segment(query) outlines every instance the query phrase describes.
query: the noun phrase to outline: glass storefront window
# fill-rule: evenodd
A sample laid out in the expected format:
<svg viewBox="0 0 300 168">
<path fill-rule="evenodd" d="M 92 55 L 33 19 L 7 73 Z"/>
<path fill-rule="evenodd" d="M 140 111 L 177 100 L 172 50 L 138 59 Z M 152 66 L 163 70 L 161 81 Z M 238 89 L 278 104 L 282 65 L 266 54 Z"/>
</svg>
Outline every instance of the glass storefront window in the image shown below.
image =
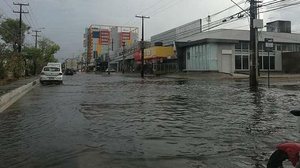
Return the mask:
<svg viewBox="0 0 300 168">
<path fill-rule="evenodd" d="M 259 68 L 265 70 L 267 70 L 269 66 L 269 57 L 267 56 L 260 56 L 259 59 Z M 270 56 L 270 69 L 273 70 L 275 69 L 275 56 Z"/>
<path fill-rule="evenodd" d="M 261 52 L 263 49 L 263 45 L 265 44 L 261 43 L 258 43 L 258 48 Z"/>
<path fill-rule="evenodd" d="M 281 44 L 276 44 L 277 48 L 277 51 L 281 51 L 282 47 L 281 49 Z"/>
<path fill-rule="evenodd" d="M 249 43 L 245 42 L 244 42 L 242 44 L 242 51 L 244 52 L 248 52 L 249 48 Z"/>
<path fill-rule="evenodd" d="M 272 56 L 270 58 L 270 69 L 273 70 L 275 69 L 275 58 L 276 57 Z"/>
<path fill-rule="evenodd" d="M 248 56 L 243 56 L 243 69 L 249 69 L 249 63 Z"/>
<path fill-rule="evenodd" d="M 241 43 L 237 43 L 236 45 L 235 43 L 235 50 L 241 50 Z"/>
<path fill-rule="evenodd" d="M 235 69 L 242 69 L 241 60 L 241 55 L 236 55 L 235 58 Z"/>
</svg>

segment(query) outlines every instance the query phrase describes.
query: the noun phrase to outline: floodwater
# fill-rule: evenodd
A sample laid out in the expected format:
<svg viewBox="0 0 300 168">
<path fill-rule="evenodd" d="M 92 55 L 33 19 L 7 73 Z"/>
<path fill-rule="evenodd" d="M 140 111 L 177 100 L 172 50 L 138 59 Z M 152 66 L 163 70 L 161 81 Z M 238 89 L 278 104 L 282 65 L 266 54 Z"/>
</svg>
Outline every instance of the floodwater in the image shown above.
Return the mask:
<svg viewBox="0 0 300 168">
<path fill-rule="evenodd" d="M 90 168 L 98 167 L 105 168 L 196 168 L 200 167 L 227 168 L 265 167 L 269 156 L 274 150 L 275 145 L 281 142 L 299 140 L 300 135 L 296 127 L 296 118 L 289 113 L 290 110 L 300 108 L 300 86 L 273 86 L 270 90 L 264 86 L 257 92 L 251 92 L 248 88 L 248 81 L 243 81 L 204 79 L 194 80 L 163 78 L 148 78 L 142 79 L 114 74 L 110 76 L 98 74 L 77 74 L 73 76 L 65 76 L 64 85 L 39 86 L 26 95 L 6 111 L 0 115 L 0 167 L 6 168 L 10 167 L 15 168 L 19 167 Z M 287 168 L 291 164 L 286 162 Z"/>
</svg>

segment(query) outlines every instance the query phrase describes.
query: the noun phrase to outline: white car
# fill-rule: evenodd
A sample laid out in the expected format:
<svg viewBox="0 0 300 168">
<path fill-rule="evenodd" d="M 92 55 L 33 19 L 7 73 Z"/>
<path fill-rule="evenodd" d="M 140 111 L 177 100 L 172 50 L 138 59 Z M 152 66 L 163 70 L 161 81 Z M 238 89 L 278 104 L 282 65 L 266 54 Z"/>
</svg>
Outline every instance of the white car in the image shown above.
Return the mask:
<svg viewBox="0 0 300 168">
<path fill-rule="evenodd" d="M 41 84 L 50 83 L 55 83 L 62 84 L 63 82 L 63 74 L 61 68 L 57 67 L 49 66 L 44 66 L 40 76 L 40 82 Z"/>
</svg>

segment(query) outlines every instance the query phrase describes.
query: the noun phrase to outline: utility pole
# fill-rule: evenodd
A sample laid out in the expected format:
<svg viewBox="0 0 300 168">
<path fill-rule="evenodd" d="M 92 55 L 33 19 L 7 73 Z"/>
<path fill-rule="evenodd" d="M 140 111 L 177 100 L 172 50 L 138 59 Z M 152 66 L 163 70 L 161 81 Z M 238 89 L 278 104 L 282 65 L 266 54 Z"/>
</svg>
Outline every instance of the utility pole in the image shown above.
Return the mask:
<svg viewBox="0 0 300 168">
<path fill-rule="evenodd" d="M 122 42 L 123 52 L 122 51 L 123 57 L 122 70 L 123 75 L 125 72 L 125 42 Z"/>
<path fill-rule="evenodd" d="M 137 18 L 141 18 L 142 20 L 142 34 L 141 45 L 140 49 L 141 47 L 141 77 L 144 78 L 144 51 L 145 47 L 144 40 L 144 21 L 145 17 L 147 19 L 151 18 L 149 16 L 137 15 L 136 16 Z"/>
<path fill-rule="evenodd" d="M 21 8 L 20 9 L 19 11 L 13 11 L 13 13 L 17 13 L 21 14 L 19 16 L 19 33 L 18 48 L 18 52 L 21 53 L 22 49 L 22 14 L 25 13 L 23 14 L 29 13 L 28 11 L 24 11 L 22 10 L 23 6 L 29 6 L 29 3 L 14 3 L 12 4 L 17 5 Z"/>
<path fill-rule="evenodd" d="M 110 51 L 110 47 L 109 46 L 110 45 L 108 42 L 108 70 L 107 68 L 108 71 L 108 75 L 110 75 L 110 53 L 109 55 Z M 113 40 L 113 38 L 111 42 L 112 48 L 111 46 L 112 50 L 113 52 L 113 42 L 114 44 Z"/>
<path fill-rule="evenodd" d="M 250 0 L 250 88 L 254 88 L 253 89 L 257 88 L 258 84 L 257 77 L 257 63 L 256 59 L 257 51 L 256 41 L 257 37 L 257 28 L 254 27 L 254 20 L 257 19 L 257 1 L 255 0 Z"/>
<path fill-rule="evenodd" d="M 37 48 L 37 44 L 38 38 L 39 37 L 38 33 L 42 31 L 39 30 L 31 30 L 36 33 L 34 34 L 36 35 L 31 35 L 35 37 L 35 48 Z"/>
</svg>

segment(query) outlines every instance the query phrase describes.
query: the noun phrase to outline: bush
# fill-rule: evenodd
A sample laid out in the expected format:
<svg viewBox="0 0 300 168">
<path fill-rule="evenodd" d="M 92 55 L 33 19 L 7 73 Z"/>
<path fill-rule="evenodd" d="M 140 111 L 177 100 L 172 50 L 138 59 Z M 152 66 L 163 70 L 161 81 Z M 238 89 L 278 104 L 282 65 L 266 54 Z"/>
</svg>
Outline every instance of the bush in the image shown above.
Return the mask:
<svg viewBox="0 0 300 168">
<path fill-rule="evenodd" d="M 15 78 L 19 78 L 25 75 L 24 73 L 25 67 L 25 63 L 23 57 L 13 54 L 15 55 L 11 55 L 9 59 L 7 61 L 6 70 L 13 73 L 13 77 Z"/>
<path fill-rule="evenodd" d="M 0 79 L 3 79 L 7 77 L 7 72 L 4 66 L 3 62 L 0 62 Z"/>
</svg>

